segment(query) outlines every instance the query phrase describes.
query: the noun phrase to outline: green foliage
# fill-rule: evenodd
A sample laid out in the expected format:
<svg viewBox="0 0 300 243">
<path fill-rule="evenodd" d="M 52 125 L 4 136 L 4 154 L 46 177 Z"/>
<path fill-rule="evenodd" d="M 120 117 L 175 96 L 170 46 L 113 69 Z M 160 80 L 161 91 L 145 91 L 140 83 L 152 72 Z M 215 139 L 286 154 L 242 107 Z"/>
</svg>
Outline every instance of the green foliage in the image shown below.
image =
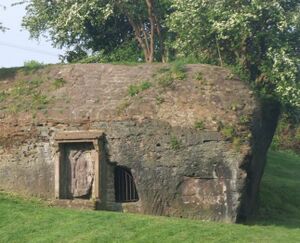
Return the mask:
<svg viewBox="0 0 300 243">
<path fill-rule="evenodd" d="M 233 147 L 235 150 L 235 151 L 239 152 L 242 144 L 242 142 L 241 138 L 237 137 L 233 137 L 232 143 Z"/>
<path fill-rule="evenodd" d="M 112 1 L 107 2 L 103 1 L 58 1 L 53 1 L 49 2 L 43 1 L 35 1 L 32 0 L 26 1 L 28 5 L 26 15 L 23 20 L 23 25 L 29 30 L 31 37 L 36 38 L 42 35 L 44 31 L 49 31 L 51 39 L 56 46 L 65 46 L 70 47 L 75 46 L 75 49 L 81 49 L 90 48 L 93 50 L 109 50 L 113 49 L 121 43 L 121 39 L 126 39 L 126 32 L 128 32 L 130 37 L 130 25 L 125 20 L 119 11 L 114 12 L 113 10 Z"/>
<path fill-rule="evenodd" d="M 195 76 L 195 79 L 199 81 L 202 81 L 203 79 L 203 73 L 201 72 L 197 72 Z"/>
<path fill-rule="evenodd" d="M 42 92 L 35 92 L 32 94 L 31 105 L 31 109 L 34 110 L 38 110 L 45 109 L 47 105 L 49 102 L 49 100 L 47 96 L 42 94 L 40 93 Z"/>
<path fill-rule="evenodd" d="M 59 79 L 55 79 L 52 84 L 55 89 L 58 89 L 64 86 L 66 82 L 67 81 L 62 78 L 57 78 Z"/>
<path fill-rule="evenodd" d="M 236 111 L 241 109 L 242 107 L 240 103 L 236 101 L 235 101 L 231 103 L 230 108 L 231 110 Z"/>
<path fill-rule="evenodd" d="M 65 46 L 74 49 L 68 53 L 70 61 L 95 62 L 136 62 L 143 58 L 147 61 L 163 60 L 166 48 L 171 61 L 174 56 L 191 63 L 202 62 L 224 66 L 233 67 L 242 79 L 246 80 L 265 97 L 275 98 L 286 106 L 300 108 L 299 59 L 300 19 L 300 4 L 298 0 L 283 1 L 279 0 L 266 1 L 220 0 L 213 1 L 201 0 L 121 1 L 108 0 L 76 1 L 43 1 L 27 0 L 27 12 L 22 24 L 30 31 L 32 37 L 38 37 L 47 32 L 56 46 L 61 47 Z M 172 77 L 161 77 L 161 84 L 165 87 L 171 86 L 174 80 L 185 80 L 185 72 L 173 64 L 174 70 L 169 71 Z M 90 57 L 87 53 L 93 53 Z"/>
<path fill-rule="evenodd" d="M 71 62 L 90 63 L 135 63 L 135 64 L 142 61 L 144 57 L 144 56 L 140 49 L 137 45 L 133 40 L 131 40 L 121 44 L 113 50 L 109 52 L 106 52 L 103 50 L 95 52 L 88 56 L 85 52 L 85 55 L 81 54 L 80 55 L 84 57 L 82 59 L 76 58 Z M 75 56 L 74 52 L 71 53 Z M 70 58 L 68 60 L 70 63 Z"/>
<path fill-rule="evenodd" d="M 135 62 L 142 61 L 144 58 L 144 56 L 140 49 L 135 41 L 131 40 L 121 44 L 121 45 L 110 53 L 109 54 L 107 60 L 109 62 L 130 62 L 134 63 Z"/>
<path fill-rule="evenodd" d="M 174 82 L 175 81 L 173 77 L 168 73 L 166 73 L 162 75 L 157 78 L 157 81 L 160 86 L 164 88 L 170 87 Z"/>
<path fill-rule="evenodd" d="M 128 89 L 128 94 L 131 96 L 136 96 L 140 91 L 140 87 L 137 85 L 130 85 Z"/>
<path fill-rule="evenodd" d="M 62 62 L 75 63 L 79 62 L 82 63 L 91 63 L 94 61 L 90 61 L 89 58 L 92 58 L 88 56 L 87 52 L 83 50 L 80 46 L 76 46 L 71 50 L 66 51 L 64 55 L 61 57 L 60 58 Z M 98 53 L 95 53 L 91 56 L 94 57 L 98 55 Z M 97 62 L 96 60 L 95 62 Z"/>
<path fill-rule="evenodd" d="M 158 69 L 157 73 L 159 74 L 163 74 L 169 72 L 170 71 L 170 67 L 169 66 L 165 66 L 163 67 L 159 69 Z"/>
<path fill-rule="evenodd" d="M 207 85 L 210 83 L 203 77 L 203 73 L 202 72 L 198 72 L 196 73 L 194 78 L 198 81 L 200 81 L 198 82 L 202 85 Z"/>
<path fill-rule="evenodd" d="M 128 100 L 124 100 L 121 102 L 122 103 L 118 105 L 117 110 L 117 114 L 120 115 L 131 105 L 131 102 Z"/>
<path fill-rule="evenodd" d="M 152 83 L 151 83 L 147 81 L 144 81 L 139 84 L 134 84 L 129 86 L 128 90 L 128 94 L 131 96 L 135 96 L 141 92 L 146 90 L 152 87 Z"/>
<path fill-rule="evenodd" d="M 94 52 L 93 54 L 89 56 L 85 55 L 84 58 L 77 60 L 79 59 L 75 59 L 70 62 L 90 63 L 106 63 L 107 61 L 107 57 L 105 55 L 103 50 L 100 51 Z"/>
<path fill-rule="evenodd" d="M 17 67 L 13 67 L 15 68 L 0 68 L 0 80 L 4 80 L 9 78 L 13 78 L 16 74 L 21 68 Z"/>
<path fill-rule="evenodd" d="M 180 140 L 175 136 L 172 136 L 170 141 L 170 145 L 173 150 L 179 150 L 182 144 Z"/>
<path fill-rule="evenodd" d="M 159 105 L 163 103 L 164 101 L 165 103 L 165 99 L 161 96 L 159 95 L 157 96 L 156 97 L 156 104 Z"/>
<path fill-rule="evenodd" d="M 175 80 L 182 80 L 186 79 L 186 73 L 182 72 L 183 71 L 179 71 L 177 72 L 173 72 L 173 74 L 172 75 Z"/>
<path fill-rule="evenodd" d="M 224 66 L 233 67 L 242 79 L 246 80 L 262 94 L 266 97 L 275 98 L 286 106 L 300 107 L 299 69 L 300 5 L 298 0 L 285 1 L 279 0 L 265 1 L 221 0 L 213 1 L 201 0 L 121 1 L 95 1 L 43 1 L 27 0 L 27 12 L 22 24 L 30 31 L 32 37 L 38 37 L 47 32 L 56 46 L 74 48 L 68 54 L 71 61 L 94 62 L 136 62 L 144 57 L 146 61 L 163 60 L 166 48 L 169 58 L 177 57 L 191 63 L 202 62 Z M 173 79 L 185 79 L 183 70 L 171 71 Z M 162 85 L 168 87 L 173 83 L 172 78 L 162 77 Z M 90 57 L 87 53 L 93 53 Z M 150 58 L 151 54 L 155 59 Z M 150 2 L 153 6 L 149 7 Z"/>
<path fill-rule="evenodd" d="M 37 80 L 33 80 L 19 81 L 16 86 L 14 86 L 12 90 L 11 89 L 10 94 L 14 97 L 26 96 L 31 95 L 34 90 L 40 86 L 43 82 L 44 81 L 40 80 L 36 79 Z"/>
<path fill-rule="evenodd" d="M 205 129 L 205 125 L 204 121 L 196 121 L 195 124 L 195 128 L 199 130 L 201 130 Z"/>
<path fill-rule="evenodd" d="M 25 72 L 31 73 L 29 72 L 35 71 L 45 66 L 44 65 L 44 64 L 34 60 L 32 60 L 24 62 L 24 68 Z"/>
<path fill-rule="evenodd" d="M 143 91 L 148 89 L 152 87 L 152 83 L 151 83 L 147 81 L 143 81 L 140 85 L 140 90 Z"/>
<path fill-rule="evenodd" d="M 239 122 L 241 125 L 245 125 L 249 124 L 250 120 L 251 122 L 251 117 L 250 117 L 247 115 L 241 115 L 239 118 Z"/>
<path fill-rule="evenodd" d="M 170 0 L 155 1 L 151 0 L 147 2 L 143 0 L 131 1 L 99 0 L 81 1 L 72 0 L 68 1 L 42 1 L 28 0 L 26 9 L 26 15 L 23 20 L 23 26 L 29 30 L 32 38 L 38 38 L 46 32 L 55 46 L 73 48 L 73 51 L 67 53 L 66 59 L 75 61 L 84 56 L 80 50 L 91 52 L 103 52 L 107 56 L 116 61 L 124 61 L 123 57 L 127 60 L 132 60 L 136 61 L 135 56 L 129 56 L 133 51 L 129 48 L 120 48 L 124 43 L 136 41 L 135 46 L 139 45 L 145 55 L 147 61 L 150 55 L 160 60 L 162 59 L 163 44 L 165 35 L 164 34 L 166 27 L 162 28 L 161 25 L 165 18 L 169 10 L 170 4 Z M 155 39 L 150 39 L 152 34 Z M 151 3 L 151 7 L 147 4 Z"/>
<path fill-rule="evenodd" d="M 164 88 L 171 87 L 173 83 L 177 80 L 182 80 L 186 79 L 186 70 L 185 63 L 180 60 L 179 61 L 171 63 L 169 66 L 166 66 L 158 70 L 157 75 L 156 73 L 155 78 L 157 82 L 160 86 Z"/>
<path fill-rule="evenodd" d="M 172 62 L 170 66 L 170 72 L 174 77 L 174 79 L 183 80 L 186 78 L 186 68 L 184 60 L 180 60 L 179 58 L 179 60 Z"/>
<path fill-rule="evenodd" d="M 300 127 L 299 125 L 296 129 L 295 134 L 295 140 L 299 142 L 300 144 Z"/>
<path fill-rule="evenodd" d="M 228 78 L 234 78 L 232 77 L 236 76 L 241 80 L 245 82 L 250 84 L 253 89 L 255 89 L 256 88 L 255 83 L 251 82 L 251 77 L 250 73 L 245 70 L 245 68 L 240 64 L 238 63 L 234 65 L 230 65 L 229 67 L 231 71 L 232 72 Z"/>
<path fill-rule="evenodd" d="M 29 112 L 29 111 L 33 112 L 37 110 L 45 109 L 50 100 L 46 95 L 42 94 L 40 87 L 43 82 L 43 80 L 34 79 L 36 80 L 28 80 L 18 81 L 14 87 L 9 90 L 3 92 L 4 98 L 3 97 L 2 102 L 8 101 L 8 106 L 5 108 L 10 112 L 14 113 L 23 112 Z"/>
<path fill-rule="evenodd" d="M 230 125 L 225 125 L 220 131 L 223 136 L 225 137 L 225 139 L 229 140 L 233 140 L 236 135 L 236 132 L 234 127 Z"/>
<path fill-rule="evenodd" d="M 283 115 L 279 121 L 276 132 L 273 138 L 272 143 L 272 149 L 277 150 L 291 150 L 295 152 L 300 154 L 300 123 L 298 123 L 289 119 L 288 115 Z"/>
<path fill-rule="evenodd" d="M 0 103 L 4 101 L 5 101 L 6 97 L 8 96 L 7 92 L 3 91 L 1 91 L 0 94 Z"/>
<path fill-rule="evenodd" d="M 174 11 L 170 16 L 168 22 L 169 28 L 178 35 L 173 44 L 178 56 L 183 57 L 191 55 L 201 58 L 205 57 L 212 62 L 216 62 L 220 65 L 234 66 L 243 77 L 261 92 L 275 97 L 284 104 L 300 108 L 299 67 L 300 11 L 300 4 L 298 0 L 286 1 L 279 0 L 269 1 L 245 1 L 241 0 L 235 1 L 230 1 L 219 0 L 215 1 L 197 0 L 175 0 L 172 6 Z"/>
</svg>

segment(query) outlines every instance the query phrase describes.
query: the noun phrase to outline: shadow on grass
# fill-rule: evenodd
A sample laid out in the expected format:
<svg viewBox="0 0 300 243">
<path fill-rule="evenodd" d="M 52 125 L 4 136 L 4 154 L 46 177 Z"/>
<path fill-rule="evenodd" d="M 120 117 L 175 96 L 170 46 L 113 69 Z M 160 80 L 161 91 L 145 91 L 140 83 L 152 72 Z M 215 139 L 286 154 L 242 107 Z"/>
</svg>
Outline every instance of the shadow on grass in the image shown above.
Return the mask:
<svg viewBox="0 0 300 243">
<path fill-rule="evenodd" d="M 264 176 L 262 180 L 259 203 L 260 206 L 254 218 L 247 223 L 250 225 L 273 225 L 291 228 L 300 228 L 300 156 L 298 155 L 286 152 L 278 152 L 273 151 L 269 152 L 267 164 Z"/>
</svg>

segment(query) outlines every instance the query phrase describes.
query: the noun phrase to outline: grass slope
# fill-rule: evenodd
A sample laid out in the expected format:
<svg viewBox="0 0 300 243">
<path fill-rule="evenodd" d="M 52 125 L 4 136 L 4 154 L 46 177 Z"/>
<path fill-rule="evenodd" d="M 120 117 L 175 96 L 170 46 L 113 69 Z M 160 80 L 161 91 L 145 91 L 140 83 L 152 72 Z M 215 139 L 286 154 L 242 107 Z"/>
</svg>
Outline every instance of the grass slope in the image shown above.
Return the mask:
<svg viewBox="0 0 300 243">
<path fill-rule="evenodd" d="M 275 152 L 271 151 L 268 157 L 268 161 L 265 174 L 262 181 L 260 197 L 260 204 L 261 206 L 257 215 L 255 222 L 263 225 L 268 224 L 279 225 L 291 228 L 300 228 L 300 156 L 294 154 L 283 152 Z"/>
<path fill-rule="evenodd" d="M 158 217 L 108 212 L 100 212 L 80 211 L 48 207 L 44 204 L 34 200 L 26 200 L 0 193 L 0 242 L 290 242 L 300 242 L 300 156 L 277 152 L 271 152 L 262 185 L 261 208 L 251 225 L 235 225 L 162 217 Z"/>
</svg>

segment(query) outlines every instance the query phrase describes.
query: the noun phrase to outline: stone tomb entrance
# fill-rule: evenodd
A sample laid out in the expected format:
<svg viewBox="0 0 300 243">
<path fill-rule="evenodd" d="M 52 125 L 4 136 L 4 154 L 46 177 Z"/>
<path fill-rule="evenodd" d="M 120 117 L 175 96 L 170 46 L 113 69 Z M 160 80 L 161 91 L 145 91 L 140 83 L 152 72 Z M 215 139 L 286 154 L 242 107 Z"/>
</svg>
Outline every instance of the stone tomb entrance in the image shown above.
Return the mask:
<svg viewBox="0 0 300 243">
<path fill-rule="evenodd" d="M 84 132 L 78 131 L 76 132 L 62 132 L 56 134 L 55 139 L 57 149 L 55 163 L 55 191 L 56 203 L 62 206 L 79 207 L 87 207 L 96 208 L 96 203 L 101 201 L 100 190 L 100 170 L 101 172 L 100 159 L 101 154 L 100 147 L 100 140 L 103 134 L 101 131 L 92 131 Z"/>
<path fill-rule="evenodd" d="M 92 143 L 66 143 L 60 145 L 62 151 L 60 163 L 60 172 L 59 177 L 60 183 L 59 198 L 64 199 L 73 199 L 77 198 L 86 199 L 91 199 L 92 193 L 92 189 L 95 188 L 94 182 L 95 180 L 95 160 L 93 153 L 94 147 Z"/>
</svg>

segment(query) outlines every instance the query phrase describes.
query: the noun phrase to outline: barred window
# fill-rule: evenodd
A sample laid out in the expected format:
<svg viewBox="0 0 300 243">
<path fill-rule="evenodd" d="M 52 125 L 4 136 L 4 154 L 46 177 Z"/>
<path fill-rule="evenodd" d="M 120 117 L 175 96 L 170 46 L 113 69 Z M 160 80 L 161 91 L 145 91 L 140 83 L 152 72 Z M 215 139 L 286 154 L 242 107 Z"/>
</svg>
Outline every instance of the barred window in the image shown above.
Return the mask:
<svg viewBox="0 0 300 243">
<path fill-rule="evenodd" d="M 129 169 L 124 167 L 118 166 L 116 166 L 115 171 L 115 193 L 116 201 L 119 202 L 134 202 L 139 200 L 138 195 L 133 176 L 132 175 Z"/>
</svg>

